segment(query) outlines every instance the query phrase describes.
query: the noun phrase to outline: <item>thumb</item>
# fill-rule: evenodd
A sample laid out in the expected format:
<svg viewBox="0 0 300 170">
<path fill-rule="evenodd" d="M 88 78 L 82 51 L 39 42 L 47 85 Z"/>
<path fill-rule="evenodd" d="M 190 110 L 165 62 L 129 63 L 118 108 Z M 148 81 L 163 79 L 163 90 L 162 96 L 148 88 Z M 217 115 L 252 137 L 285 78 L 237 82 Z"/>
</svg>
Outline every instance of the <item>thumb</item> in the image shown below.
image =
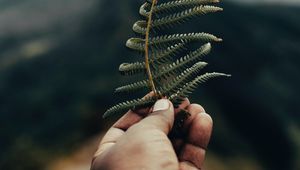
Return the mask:
<svg viewBox="0 0 300 170">
<path fill-rule="evenodd" d="M 149 128 L 156 128 L 162 131 L 166 134 L 168 134 L 172 128 L 174 121 L 174 109 L 173 105 L 169 100 L 165 99 L 160 99 L 154 104 L 153 108 L 153 112 L 151 113 L 145 118 L 139 122 L 142 126 L 149 126 Z"/>
</svg>

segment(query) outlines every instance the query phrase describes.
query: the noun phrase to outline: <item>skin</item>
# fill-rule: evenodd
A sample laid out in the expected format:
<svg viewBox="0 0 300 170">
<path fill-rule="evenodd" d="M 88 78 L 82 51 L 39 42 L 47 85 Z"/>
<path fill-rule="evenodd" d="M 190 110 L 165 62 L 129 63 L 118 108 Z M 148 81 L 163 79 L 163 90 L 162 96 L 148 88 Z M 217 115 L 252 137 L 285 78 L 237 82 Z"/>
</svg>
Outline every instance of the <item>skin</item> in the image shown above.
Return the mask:
<svg viewBox="0 0 300 170">
<path fill-rule="evenodd" d="M 162 99 L 155 103 L 154 108 L 143 109 L 132 111 L 130 110 L 111 127 L 103 138 L 96 153 L 92 162 L 91 170 L 157 170 L 161 169 L 168 170 L 197 170 L 202 168 L 205 156 L 206 149 L 209 142 L 212 130 L 212 119 L 199 104 L 190 104 L 187 98 L 180 106 L 179 109 L 186 109 L 191 114 L 185 122 L 183 126 L 184 136 L 170 139 L 168 135 L 173 126 L 174 119 L 179 111 L 178 109 L 174 109 L 172 103 L 166 99 Z"/>
</svg>

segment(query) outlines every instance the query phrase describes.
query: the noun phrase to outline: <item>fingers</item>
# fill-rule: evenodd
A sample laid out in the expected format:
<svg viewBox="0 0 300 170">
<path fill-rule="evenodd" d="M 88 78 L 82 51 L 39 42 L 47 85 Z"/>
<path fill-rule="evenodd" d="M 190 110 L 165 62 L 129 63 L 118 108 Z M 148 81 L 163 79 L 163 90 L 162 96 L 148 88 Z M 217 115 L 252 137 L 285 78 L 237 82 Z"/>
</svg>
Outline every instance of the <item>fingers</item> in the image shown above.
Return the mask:
<svg viewBox="0 0 300 170">
<path fill-rule="evenodd" d="M 121 130 L 126 131 L 129 127 L 138 122 L 142 119 L 145 118 L 143 117 L 149 113 L 149 108 L 144 108 L 134 111 L 130 110 L 117 121 L 113 126 L 113 128 L 123 129 Z"/>
<path fill-rule="evenodd" d="M 113 126 L 113 127 L 121 129 L 125 131 L 134 124 L 135 124 L 141 120 L 148 115 L 150 111 L 153 112 L 153 108 L 140 108 L 142 109 L 134 110 L 135 111 L 130 110 L 116 122 Z M 180 104 L 178 108 L 175 109 L 175 114 L 179 112 L 181 109 L 185 109 L 186 107 L 190 105 L 190 102 L 186 97 L 181 104 Z M 143 98 L 154 95 L 153 94 L 153 92 L 152 92 L 143 97 Z"/>
<path fill-rule="evenodd" d="M 107 133 L 105 135 L 101 141 L 95 154 L 94 153 L 94 157 L 96 157 L 100 155 L 105 151 L 111 148 L 116 143 L 117 139 L 121 137 L 125 132 L 123 130 L 116 128 L 113 128 L 109 129 Z"/>
<path fill-rule="evenodd" d="M 127 112 L 112 128 L 110 128 L 100 143 L 98 150 L 95 155 L 95 158 L 101 155 L 102 155 L 116 144 L 118 140 L 119 139 L 126 133 L 125 128 L 126 130 L 131 127 L 141 129 L 146 128 L 157 129 L 167 134 L 169 132 L 173 125 L 174 119 L 174 109 L 172 104 L 169 100 L 165 99 L 161 99 L 156 102 L 153 108 L 153 112 L 149 114 L 146 118 L 143 119 L 143 116 L 139 115 L 132 111 Z M 131 125 L 136 124 L 136 127 Z"/>
<path fill-rule="evenodd" d="M 138 122 L 146 116 L 148 115 L 149 111 L 150 108 L 142 108 L 134 111 L 130 110 L 123 116 L 110 128 L 101 141 L 97 150 L 94 156 L 98 156 L 113 146 L 120 137 L 125 134 L 125 132 L 129 127 Z M 151 92 L 146 95 L 142 98 L 145 98 L 153 95 L 153 92 Z"/>
<path fill-rule="evenodd" d="M 193 163 L 186 161 L 182 161 L 184 162 L 179 162 L 179 170 L 202 170 L 196 167 L 195 166 Z"/>
<path fill-rule="evenodd" d="M 167 135 L 172 128 L 174 121 L 174 110 L 173 105 L 169 100 L 165 99 L 160 99 L 154 104 L 153 108 L 153 112 L 151 113 L 145 118 L 138 123 L 136 127 L 144 126 L 142 127 L 145 128 L 153 128 L 158 129 L 162 131 Z"/>
<path fill-rule="evenodd" d="M 188 142 L 195 145 L 203 148 L 206 149 L 208 145 L 210 138 L 212 130 L 212 125 L 213 125 L 211 117 L 208 114 L 204 113 L 199 113 L 195 118 L 190 127 L 190 129 L 188 137 Z"/>
<path fill-rule="evenodd" d="M 118 128 L 123 130 L 126 131 L 129 127 L 138 122 L 146 116 L 148 115 L 150 108 L 143 108 L 135 110 L 130 110 L 117 121 L 113 126 L 114 128 Z M 153 96 L 153 94 L 155 93 L 151 92 L 149 93 L 142 98 L 144 98 L 148 97 Z"/>
<path fill-rule="evenodd" d="M 149 108 L 144 108 L 146 109 L 140 109 L 135 112 L 134 113 L 131 109 L 113 125 L 107 132 L 101 141 L 99 146 L 94 156 L 98 156 L 104 152 L 106 150 L 107 150 L 112 147 L 121 136 L 125 134 L 125 132 L 129 127 L 143 119 L 143 115 L 149 114 L 148 113 Z M 138 112 L 139 114 L 135 113 Z"/>
<path fill-rule="evenodd" d="M 190 144 L 186 143 L 188 144 L 185 144 L 182 150 L 181 155 L 179 155 L 179 161 L 182 162 L 189 162 L 191 166 L 195 167 L 199 169 L 203 166 L 203 164 L 205 157 L 205 152 L 206 152 L 203 148 Z"/>
<path fill-rule="evenodd" d="M 186 109 L 188 105 L 189 107 L 190 103 L 190 102 L 188 98 L 185 98 L 182 102 L 178 107 L 179 108 L 175 108 L 175 115 L 183 109 Z"/>
<path fill-rule="evenodd" d="M 190 114 L 190 115 L 186 121 L 185 120 L 184 128 L 187 129 L 190 127 L 196 116 L 200 113 L 205 113 L 205 110 L 201 105 L 197 104 L 190 104 L 186 109 Z"/>
<path fill-rule="evenodd" d="M 196 116 L 200 113 L 205 112 L 204 108 L 201 105 L 197 104 L 189 104 L 189 105 L 183 108 L 181 109 L 183 109 L 190 113 L 190 114 L 184 122 L 182 130 L 183 136 L 172 139 L 172 142 L 175 150 L 178 155 L 181 150 L 185 141 L 185 134 L 187 134 L 189 133 L 189 129 L 192 123 Z"/>
<path fill-rule="evenodd" d="M 203 166 L 203 164 L 205 156 L 205 151 L 209 142 L 212 130 L 212 127 L 213 123 L 211 118 L 208 114 L 204 113 L 204 109 L 199 105 L 191 104 L 187 109 L 191 115 L 185 123 L 184 128 L 188 128 L 188 135 L 186 139 L 186 143 L 182 146 L 179 156 L 179 160 L 182 162 L 189 162 L 191 164 L 187 165 L 184 163 L 184 166 L 190 166 L 192 165 L 199 169 Z"/>
</svg>

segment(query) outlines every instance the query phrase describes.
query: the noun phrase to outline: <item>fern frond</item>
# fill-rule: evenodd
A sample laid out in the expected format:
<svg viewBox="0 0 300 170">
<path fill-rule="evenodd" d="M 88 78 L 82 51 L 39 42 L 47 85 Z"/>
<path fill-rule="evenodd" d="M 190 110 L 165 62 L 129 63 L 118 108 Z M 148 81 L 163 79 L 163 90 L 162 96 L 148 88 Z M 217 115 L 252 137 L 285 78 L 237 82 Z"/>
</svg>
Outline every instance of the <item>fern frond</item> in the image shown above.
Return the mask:
<svg viewBox="0 0 300 170">
<path fill-rule="evenodd" d="M 150 45 L 154 45 L 167 43 L 172 43 L 184 40 L 185 41 L 194 41 L 211 42 L 218 42 L 222 41 L 222 39 L 215 36 L 211 34 L 205 33 L 189 33 L 187 34 L 179 34 L 167 35 L 155 37 L 150 39 Z"/>
<path fill-rule="evenodd" d="M 174 93 L 176 93 L 179 89 L 181 87 L 192 79 L 196 76 L 197 76 L 200 71 L 201 70 L 208 64 L 205 62 L 199 62 L 195 64 L 192 67 L 188 68 L 184 71 L 178 76 L 173 79 L 164 85 L 163 85 L 161 89 L 159 89 L 159 90 L 163 97 L 164 96 L 169 96 Z"/>
<path fill-rule="evenodd" d="M 141 99 L 137 99 L 120 103 L 116 105 L 109 109 L 104 113 L 103 118 L 107 118 L 107 117 L 120 114 L 124 114 L 124 112 L 126 112 L 131 109 L 146 107 L 152 106 L 155 102 L 158 99 L 155 97 L 147 97 L 149 98 Z"/>
<path fill-rule="evenodd" d="M 161 65 L 171 61 L 172 57 L 173 56 L 184 49 L 185 49 L 186 42 L 182 42 L 169 47 L 165 50 L 159 51 L 161 52 L 156 52 L 152 54 L 154 56 L 150 59 L 149 63 L 150 61 L 151 66 L 156 67 L 153 69 L 157 69 L 157 67 Z M 145 62 L 135 62 L 133 63 L 124 63 L 119 66 L 119 72 L 123 75 L 131 75 L 139 73 L 145 73 L 146 69 L 145 66 Z"/>
<path fill-rule="evenodd" d="M 190 93 L 191 93 L 196 89 L 199 84 L 203 83 L 212 78 L 224 76 L 226 77 L 230 77 L 231 75 L 220 73 L 212 72 L 214 73 L 207 73 L 203 75 L 197 77 L 192 81 L 187 83 L 175 93 L 173 95 L 169 96 L 169 100 L 173 102 L 175 106 L 181 103 L 183 99 L 184 98 L 188 97 Z M 113 107 L 106 111 L 103 117 L 107 117 L 115 114 L 123 112 L 133 108 L 134 106 L 137 107 L 144 107 L 153 105 L 156 100 L 155 98 L 151 97 L 150 98 L 133 100 L 121 103 Z M 147 85 L 147 82 L 143 82 L 146 83 Z M 170 90 L 172 90 L 171 87 Z"/>
<path fill-rule="evenodd" d="M 147 22 L 144 20 L 140 20 L 136 22 L 135 22 L 132 28 L 132 30 L 136 33 L 144 35 L 146 32 Z"/>
<path fill-rule="evenodd" d="M 196 89 L 199 84 L 203 83 L 212 78 L 219 77 L 228 77 L 232 76 L 227 74 L 214 72 L 212 73 L 206 73 L 197 77 L 192 81 L 187 83 L 175 93 L 168 98 L 173 102 L 177 104 L 180 103 L 183 99 L 184 98 L 188 97 L 190 93 L 191 93 Z"/>
<path fill-rule="evenodd" d="M 202 15 L 215 12 L 222 11 L 223 9 L 219 7 L 204 5 L 206 6 L 198 6 L 191 9 L 188 9 L 184 11 L 169 15 L 164 17 L 160 19 L 153 20 L 151 26 L 152 29 L 156 29 L 156 28 L 160 29 L 164 28 L 168 28 L 175 25 L 175 24 L 179 24 L 183 23 L 191 18 L 195 16 Z M 138 21 L 134 24 L 133 29 L 136 33 L 142 34 L 145 34 L 146 32 L 146 25 L 147 27 L 146 21 Z"/>
<path fill-rule="evenodd" d="M 158 14 L 166 12 L 171 12 L 174 10 L 183 8 L 193 6 L 197 6 L 212 3 L 217 3 L 220 1 L 216 0 L 175 0 L 177 1 L 172 1 L 164 3 L 161 4 L 156 6 L 153 11 L 153 13 Z M 141 6 L 139 11 L 140 15 L 145 16 L 143 17 L 148 17 L 149 15 L 149 10 L 146 8 L 149 8 L 150 3 L 145 2 L 142 6 Z"/>
<path fill-rule="evenodd" d="M 189 33 L 187 34 L 179 34 L 167 35 L 155 37 L 150 39 L 149 45 L 154 47 L 158 47 L 158 45 L 162 44 L 166 44 L 168 45 L 173 43 L 177 43 L 181 41 L 188 41 L 186 42 L 193 41 L 212 42 L 219 42 L 223 40 L 211 34 L 205 33 Z M 126 42 L 126 46 L 131 49 L 139 51 L 144 51 L 145 41 L 144 39 L 140 38 L 131 38 Z"/>
<path fill-rule="evenodd" d="M 143 81 L 139 81 L 131 84 L 126 85 L 116 88 L 115 93 L 129 93 L 140 90 L 141 89 L 145 88 L 149 88 L 149 85 L 147 80 L 141 80 Z"/>
<path fill-rule="evenodd" d="M 210 13 L 221 11 L 223 10 L 222 8 L 213 6 L 209 6 L 205 5 L 207 6 L 200 6 L 177 13 L 170 15 L 167 16 L 160 19 L 154 20 L 152 24 L 152 28 L 167 28 L 175 25 L 176 24 L 180 24 L 195 16 Z"/>
<path fill-rule="evenodd" d="M 180 72 L 187 67 L 196 61 L 198 61 L 204 56 L 208 54 L 211 50 L 211 45 L 212 44 L 208 43 L 202 46 L 198 49 L 183 57 L 177 60 L 173 63 L 158 70 L 152 75 L 154 75 L 153 79 L 160 79 L 172 76 Z M 149 85 L 146 80 L 143 80 L 138 82 L 123 86 L 116 89 L 117 94 L 118 93 L 127 92 L 127 93 L 132 92 L 139 90 L 143 88 L 149 88 Z"/>
<path fill-rule="evenodd" d="M 139 12 L 139 14 L 143 16 L 148 18 L 149 14 L 149 10 L 148 9 L 150 8 L 151 4 L 152 3 L 146 2 L 145 3 L 141 5 Z"/>
<path fill-rule="evenodd" d="M 187 42 L 185 41 L 183 41 L 174 45 L 169 46 L 166 50 L 163 50 L 160 52 L 153 53 L 153 55 L 151 59 L 150 58 L 150 63 L 154 66 L 155 66 L 167 63 L 168 62 L 172 60 L 170 59 L 181 51 L 187 48 L 186 47 Z"/>
<path fill-rule="evenodd" d="M 154 77 L 154 79 L 159 79 L 163 78 L 170 77 L 178 73 L 190 65 L 192 65 L 195 61 L 199 61 L 202 57 L 208 54 L 211 50 L 211 44 L 207 43 L 198 49 L 183 57 L 182 57 L 173 63 L 167 66 L 163 67 L 159 70 L 156 71 L 156 73 L 153 73 Z M 126 92 L 127 93 L 137 91 L 144 88 L 149 88 L 149 83 L 145 80 L 143 80 L 138 82 L 123 86 L 116 89 L 117 94 L 118 93 L 122 93 Z"/>
<path fill-rule="evenodd" d="M 123 75 L 131 75 L 139 73 L 145 73 L 145 63 L 143 62 L 137 62 L 133 63 L 124 63 L 119 66 L 119 72 Z"/>
<path fill-rule="evenodd" d="M 202 57 L 208 54 L 211 50 L 211 45 L 212 44 L 208 43 L 202 46 L 198 49 L 183 57 L 177 60 L 173 63 L 169 65 L 164 67 L 159 71 L 155 73 L 153 73 L 155 78 L 164 78 L 169 77 L 175 74 L 177 74 L 194 63 L 195 61 L 199 61 Z"/>
<path fill-rule="evenodd" d="M 177 1 L 172 1 L 164 3 L 161 4 L 157 6 L 154 10 L 155 13 L 162 13 L 179 9 L 192 6 L 198 6 L 207 4 L 212 3 L 217 3 L 220 1 L 218 0 L 175 0 Z"/>
<path fill-rule="evenodd" d="M 140 53 L 144 54 L 144 61 L 129 63 L 124 63 L 120 65 L 119 70 L 122 75 L 131 75 L 141 73 L 147 74 L 147 79 L 119 87 L 115 91 L 115 93 L 131 93 L 143 89 L 154 92 L 154 96 L 141 99 L 136 99 L 120 103 L 107 110 L 103 116 L 105 118 L 114 115 L 122 114 L 128 110 L 143 107 L 148 107 L 153 105 L 158 98 L 166 97 L 173 102 L 174 106 L 178 107 L 181 103 L 190 93 L 196 89 L 198 85 L 212 78 L 223 76 L 227 77 L 231 76 L 226 74 L 213 72 L 214 73 L 208 73 L 198 76 L 199 72 L 208 64 L 205 62 L 201 62 L 202 57 L 208 54 L 211 49 L 211 42 L 219 42 L 223 40 L 211 34 L 202 32 L 198 33 L 189 33 L 165 35 L 161 35 L 159 30 L 173 26 L 184 22 L 193 17 L 223 10 L 222 8 L 209 5 L 220 1 L 218 0 L 171 0 L 161 3 L 156 0 L 147 0 L 140 8 L 140 13 L 146 19 L 137 21 L 132 28 L 135 33 L 139 34 L 137 38 L 131 38 L 127 40 L 126 45 L 127 47 Z M 202 43 L 206 43 L 199 48 L 191 52 L 187 53 L 186 44 L 198 41 Z M 178 59 L 177 56 L 183 51 L 186 55 Z M 184 116 L 189 115 L 185 111 Z M 179 120 L 182 123 L 184 119 Z M 180 128 L 181 126 L 176 126 Z"/>
<path fill-rule="evenodd" d="M 144 52 L 145 48 L 145 39 L 139 38 L 131 38 L 129 39 L 128 39 L 126 43 L 126 47 L 128 47 L 130 49 L 142 52 Z"/>
</svg>

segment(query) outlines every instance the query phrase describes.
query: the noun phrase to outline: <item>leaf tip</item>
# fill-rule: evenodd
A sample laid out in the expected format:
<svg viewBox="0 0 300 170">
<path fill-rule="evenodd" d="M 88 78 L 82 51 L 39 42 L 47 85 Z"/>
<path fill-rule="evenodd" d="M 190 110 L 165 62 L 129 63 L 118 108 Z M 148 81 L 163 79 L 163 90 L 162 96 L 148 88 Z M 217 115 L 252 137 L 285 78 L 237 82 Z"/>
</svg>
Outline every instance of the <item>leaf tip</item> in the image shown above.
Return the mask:
<svg viewBox="0 0 300 170">
<path fill-rule="evenodd" d="M 217 38 L 217 42 L 222 42 L 224 40 L 221 38 Z"/>
</svg>

